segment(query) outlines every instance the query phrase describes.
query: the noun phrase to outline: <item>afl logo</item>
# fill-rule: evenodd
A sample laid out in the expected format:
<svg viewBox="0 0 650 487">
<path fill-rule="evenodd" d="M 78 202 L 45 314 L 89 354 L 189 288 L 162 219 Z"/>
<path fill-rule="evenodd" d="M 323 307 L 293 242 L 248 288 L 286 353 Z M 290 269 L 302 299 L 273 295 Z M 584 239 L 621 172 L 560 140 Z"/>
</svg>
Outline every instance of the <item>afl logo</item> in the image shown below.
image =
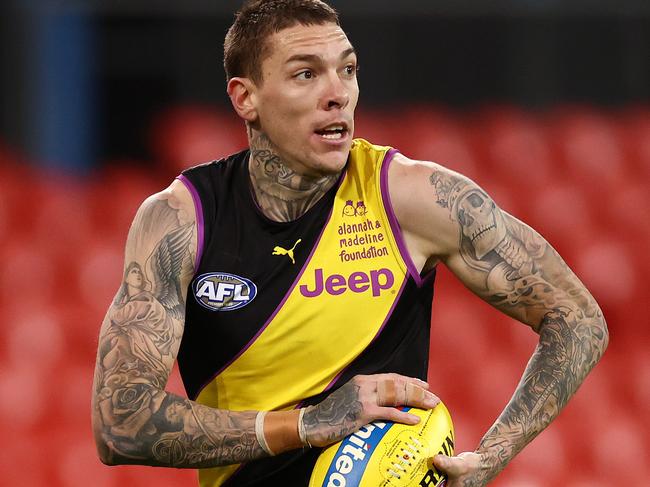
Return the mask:
<svg viewBox="0 0 650 487">
<path fill-rule="evenodd" d="M 199 276 L 195 281 L 193 286 L 193 290 L 195 298 L 199 304 L 208 309 L 214 311 L 232 311 L 243 307 L 250 303 L 255 297 L 257 293 L 257 286 L 250 280 L 236 275 L 224 273 L 210 273 Z"/>
</svg>

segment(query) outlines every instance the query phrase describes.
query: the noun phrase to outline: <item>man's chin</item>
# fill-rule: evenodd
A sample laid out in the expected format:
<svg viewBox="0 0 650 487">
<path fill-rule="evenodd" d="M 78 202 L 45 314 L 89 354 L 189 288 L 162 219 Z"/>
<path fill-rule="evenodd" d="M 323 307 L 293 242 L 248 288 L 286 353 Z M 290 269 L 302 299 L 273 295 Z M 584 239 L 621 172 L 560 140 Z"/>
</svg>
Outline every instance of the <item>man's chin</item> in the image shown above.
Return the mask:
<svg viewBox="0 0 650 487">
<path fill-rule="evenodd" d="M 350 143 L 333 148 L 324 151 L 320 148 L 312 153 L 312 167 L 316 169 L 323 174 L 335 174 L 341 172 L 344 168 L 347 162 L 352 144 L 350 140 Z"/>
<path fill-rule="evenodd" d="M 345 167 L 349 153 L 349 151 L 345 153 L 332 153 L 324 155 L 315 156 L 313 167 L 321 176 L 339 174 Z"/>
</svg>

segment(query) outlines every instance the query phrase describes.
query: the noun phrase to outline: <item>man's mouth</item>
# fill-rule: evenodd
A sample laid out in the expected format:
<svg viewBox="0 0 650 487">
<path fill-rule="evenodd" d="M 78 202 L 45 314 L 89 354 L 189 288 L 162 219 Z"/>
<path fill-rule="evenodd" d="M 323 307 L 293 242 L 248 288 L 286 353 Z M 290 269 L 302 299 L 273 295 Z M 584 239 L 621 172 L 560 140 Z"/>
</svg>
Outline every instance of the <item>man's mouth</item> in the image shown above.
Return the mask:
<svg viewBox="0 0 650 487">
<path fill-rule="evenodd" d="M 339 123 L 335 123 L 330 125 L 325 128 L 316 130 L 315 133 L 324 138 L 330 140 L 339 140 L 345 137 L 348 131 L 347 125 Z"/>
</svg>

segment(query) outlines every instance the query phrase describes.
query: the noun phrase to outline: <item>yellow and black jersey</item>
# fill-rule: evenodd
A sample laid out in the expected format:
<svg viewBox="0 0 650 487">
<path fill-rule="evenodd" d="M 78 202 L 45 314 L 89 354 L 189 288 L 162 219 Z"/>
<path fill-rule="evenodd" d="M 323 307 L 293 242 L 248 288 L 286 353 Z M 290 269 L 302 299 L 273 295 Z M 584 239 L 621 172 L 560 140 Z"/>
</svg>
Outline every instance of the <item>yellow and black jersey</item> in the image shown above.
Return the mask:
<svg viewBox="0 0 650 487">
<path fill-rule="evenodd" d="M 178 358 L 180 370 L 189 398 L 211 407 L 233 410 L 284 410 L 315 404 L 355 375 L 394 372 L 427 380 L 430 317 L 434 274 L 421 278 L 405 248 L 387 189 L 388 166 L 396 151 L 356 139 L 338 183 L 298 220 L 280 224 L 265 217 L 255 202 L 248 169 L 249 151 L 187 170 L 179 178 L 192 193 L 197 213 L 198 245 L 196 271 L 187 293 L 185 330 Z M 250 463 L 200 470 L 200 482 L 202 487 L 264 485 L 306 485 L 319 449 L 295 451 Z"/>
</svg>

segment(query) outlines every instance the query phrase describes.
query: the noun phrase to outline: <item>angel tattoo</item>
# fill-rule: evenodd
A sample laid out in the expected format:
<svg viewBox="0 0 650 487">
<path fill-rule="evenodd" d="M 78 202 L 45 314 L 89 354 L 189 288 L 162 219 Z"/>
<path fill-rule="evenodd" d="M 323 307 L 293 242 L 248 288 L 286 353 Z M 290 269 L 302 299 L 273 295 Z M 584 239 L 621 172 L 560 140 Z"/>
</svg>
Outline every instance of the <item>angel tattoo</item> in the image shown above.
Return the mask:
<svg viewBox="0 0 650 487">
<path fill-rule="evenodd" d="M 183 319 L 184 305 L 179 278 L 184 259 L 188 256 L 193 224 L 188 224 L 179 228 L 164 236 L 145 263 L 146 272 L 138 262 L 130 262 L 126 268 L 122 284 L 109 313 L 111 324 L 111 350 L 118 356 L 126 356 L 118 350 L 123 347 L 128 347 L 128 356 L 135 356 L 145 364 L 154 377 L 165 377 L 165 360 L 171 353 L 172 344 L 180 337 L 174 334 L 175 326 L 169 326 L 169 320 L 177 321 Z M 146 276 L 152 276 L 151 282 Z M 105 359 L 111 360 L 108 354 Z"/>
</svg>

